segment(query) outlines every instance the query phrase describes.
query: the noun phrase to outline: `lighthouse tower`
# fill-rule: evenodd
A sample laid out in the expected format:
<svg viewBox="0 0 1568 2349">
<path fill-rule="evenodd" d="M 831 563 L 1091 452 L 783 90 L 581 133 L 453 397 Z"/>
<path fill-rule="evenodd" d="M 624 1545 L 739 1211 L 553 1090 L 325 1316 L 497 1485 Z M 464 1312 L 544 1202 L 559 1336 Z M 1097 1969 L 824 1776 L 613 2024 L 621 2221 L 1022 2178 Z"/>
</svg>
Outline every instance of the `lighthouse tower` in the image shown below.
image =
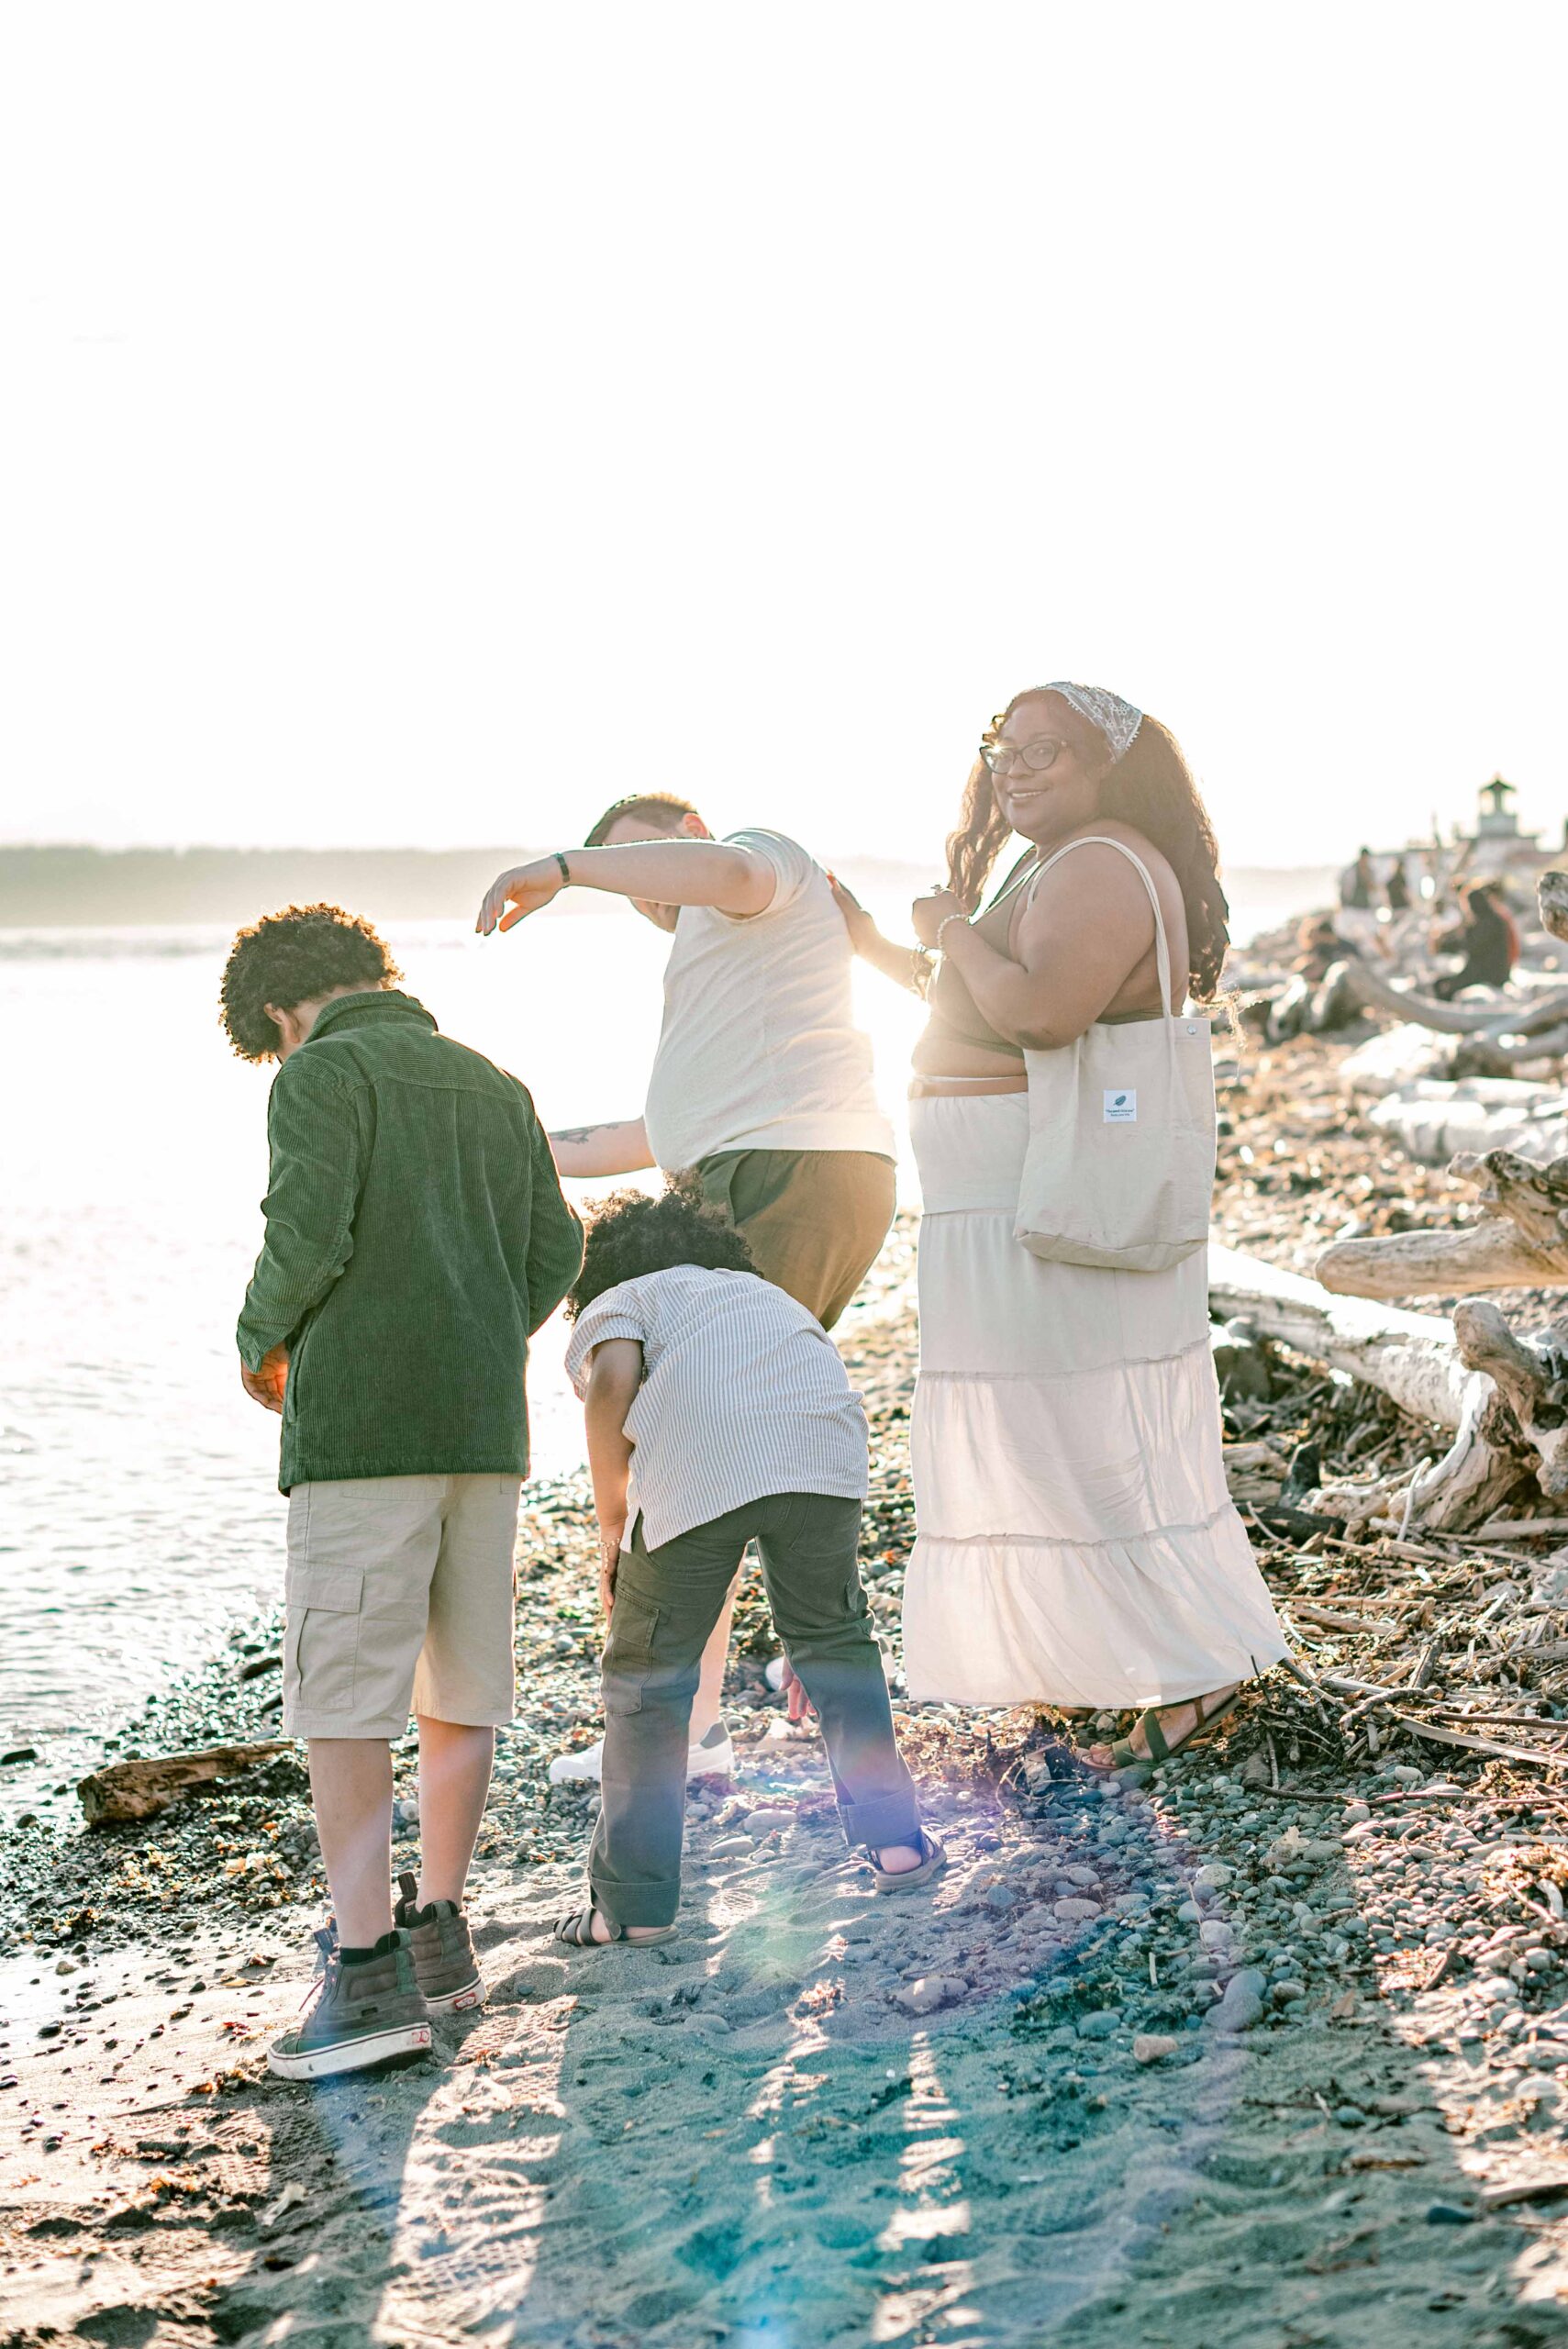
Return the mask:
<svg viewBox="0 0 1568 2349">
<path fill-rule="evenodd" d="M 1473 873 L 1499 873 L 1517 865 L 1531 866 L 1540 861 L 1539 834 L 1522 832 L 1512 803 L 1517 798 L 1517 787 L 1496 774 L 1480 789 L 1478 816 L 1472 853 L 1467 863 Z"/>
</svg>

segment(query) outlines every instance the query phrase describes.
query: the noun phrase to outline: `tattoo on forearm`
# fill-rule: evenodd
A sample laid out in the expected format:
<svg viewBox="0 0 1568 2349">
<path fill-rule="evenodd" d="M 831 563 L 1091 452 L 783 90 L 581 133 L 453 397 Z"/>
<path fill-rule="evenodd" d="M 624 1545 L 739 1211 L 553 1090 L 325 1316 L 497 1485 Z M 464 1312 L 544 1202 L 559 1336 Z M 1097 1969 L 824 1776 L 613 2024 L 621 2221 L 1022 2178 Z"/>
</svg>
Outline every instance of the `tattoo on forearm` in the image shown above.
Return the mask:
<svg viewBox="0 0 1568 2349">
<path fill-rule="evenodd" d="M 601 1121 L 600 1123 L 567 1130 L 550 1130 L 548 1135 L 549 1141 L 573 1143 L 583 1143 L 596 1134 L 612 1130 L 617 1121 Z"/>
</svg>

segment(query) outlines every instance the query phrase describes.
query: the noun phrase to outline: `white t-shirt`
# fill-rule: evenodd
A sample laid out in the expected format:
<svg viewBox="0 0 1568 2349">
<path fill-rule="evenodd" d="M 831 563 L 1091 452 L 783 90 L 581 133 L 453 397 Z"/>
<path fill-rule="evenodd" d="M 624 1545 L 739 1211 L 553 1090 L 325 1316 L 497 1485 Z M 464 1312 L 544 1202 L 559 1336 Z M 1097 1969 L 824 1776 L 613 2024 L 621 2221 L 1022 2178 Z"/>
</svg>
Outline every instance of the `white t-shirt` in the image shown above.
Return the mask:
<svg viewBox="0 0 1568 2349">
<path fill-rule="evenodd" d="M 863 1499 L 869 1487 L 865 1413 L 834 1344 L 809 1311 L 774 1286 L 750 1273 L 681 1265 L 625 1281 L 598 1297 L 578 1319 L 567 1351 L 566 1370 L 580 1396 L 585 1392 L 593 1349 L 611 1338 L 635 1338 L 642 1346 L 645 1375 L 624 1425 L 634 1448 L 628 1497 L 632 1515 L 642 1511 L 645 1544 L 651 1550 L 746 1503 L 777 1493 L 812 1493 Z"/>
<path fill-rule="evenodd" d="M 768 860 L 776 876 L 775 895 L 764 913 L 738 918 L 707 907 L 682 907 L 664 981 L 665 1015 L 647 1094 L 645 1124 L 655 1162 L 668 1173 L 687 1167 L 714 1152 L 743 1149 L 858 1151 L 895 1156 L 893 1133 L 875 1099 L 870 1040 L 852 1019 L 851 980 L 852 951 L 825 872 L 797 843 L 776 832 L 747 829 L 729 841 Z"/>
</svg>

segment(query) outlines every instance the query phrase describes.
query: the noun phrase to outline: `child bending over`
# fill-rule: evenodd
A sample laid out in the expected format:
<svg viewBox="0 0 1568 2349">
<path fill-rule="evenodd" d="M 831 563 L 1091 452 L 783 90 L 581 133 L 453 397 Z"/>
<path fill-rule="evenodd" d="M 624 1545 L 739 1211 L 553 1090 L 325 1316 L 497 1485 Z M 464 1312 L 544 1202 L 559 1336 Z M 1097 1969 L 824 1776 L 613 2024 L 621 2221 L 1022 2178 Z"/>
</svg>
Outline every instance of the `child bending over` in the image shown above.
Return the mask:
<svg viewBox="0 0 1568 2349">
<path fill-rule="evenodd" d="M 687 1178 L 674 1178 L 661 1197 L 625 1193 L 607 1201 L 593 1222 L 569 1309 L 576 1322 L 566 1365 L 584 1406 L 609 1629 L 602 1666 L 606 1725 L 600 1814 L 590 1854 L 588 1906 L 556 1927 L 556 1937 L 573 1947 L 670 1940 L 678 1906 L 689 1723 L 702 1653 L 751 1540 L 757 1541 L 770 1608 L 793 1669 L 819 1718 L 848 1841 L 869 1847 L 879 1890 L 927 1884 L 944 1863 L 940 1846 L 921 1830 L 912 1781 L 897 1752 L 883 1666 L 860 1581 L 856 1552 L 867 1481 L 866 1419 L 831 1341 L 807 1308 L 755 1275 L 746 1242 Z"/>
</svg>

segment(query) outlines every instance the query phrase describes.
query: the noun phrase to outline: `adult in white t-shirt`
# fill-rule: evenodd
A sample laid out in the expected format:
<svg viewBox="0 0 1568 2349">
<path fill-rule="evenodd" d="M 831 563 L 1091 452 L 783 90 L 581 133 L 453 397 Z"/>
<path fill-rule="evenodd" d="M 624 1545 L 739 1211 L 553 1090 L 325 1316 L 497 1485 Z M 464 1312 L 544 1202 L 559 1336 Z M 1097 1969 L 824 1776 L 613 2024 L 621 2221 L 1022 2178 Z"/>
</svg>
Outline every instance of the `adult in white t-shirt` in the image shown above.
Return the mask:
<svg viewBox="0 0 1568 2349">
<path fill-rule="evenodd" d="M 619 894 L 674 941 L 665 975 L 663 1019 L 642 1117 L 550 1134 L 559 1172 L 576 1177 L 610 1176 L 657 1165 L 671 1173 L 695 1167 L 708 1198 L 724 1207 L 748 1241 L 758 1271 L 832 1326 L 881 1251 L 895 1208 L 894 1138 L 875 1099 L 870 1041 L 852 1018 L 851 942 L 827 873 L 796 841 L 771 829 L 748 829 L 717 841 L 688 801 L 656 792 L 618 801 L 594 825 L 585 848 L 556 851 L 499 875 L 483 901 L 477 926 L 483 934 L 511 928 L 572 885 Z M 717 1724 L 728 1623 L 728 1610 L 707 1650 L 692 1725 L 694 1771 L 728 1767 L 728 1741 Z"/>
</svg>

